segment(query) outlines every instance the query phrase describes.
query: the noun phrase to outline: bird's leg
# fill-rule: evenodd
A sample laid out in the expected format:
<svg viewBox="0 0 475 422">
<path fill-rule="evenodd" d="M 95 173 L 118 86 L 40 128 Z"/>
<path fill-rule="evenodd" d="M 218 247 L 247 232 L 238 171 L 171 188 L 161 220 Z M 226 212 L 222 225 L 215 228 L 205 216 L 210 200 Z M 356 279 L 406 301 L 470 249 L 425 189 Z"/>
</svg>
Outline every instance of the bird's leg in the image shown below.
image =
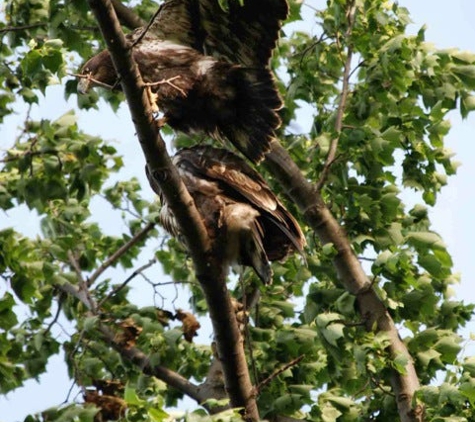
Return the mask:
<svg viewBox="0 0 475 422">
<path fill-rule="evenodd" d="M 156 121 L 156 125 L 157 123 L 158 128 L 162 128 L 167 122 L 168 118 L 166 116 L 164 116 L 160 118 L 159 117 Z"/>
<path fill-rule="evenodd" d="M 146 84 L 145 88 L 148 99 L 152 109 L 153 114 L 158 114 L 159 110 L 157 103 L 158 98 L 158 94 L 153 92 L 151 86 Z"/>
<path fill-rule="evenodd" d="M 167 122 L 167 118 L 168 117 L 164 116 L 160 118 L 157 118 L 160 110 L 157 103 L 158 99 L 158 94 L 152 91 L 152 85 L 150 84 L 146 84 L 146 88 L 145 86 L 147 96 L 151 106 L 153 115 L 156 121 L 158 128 L 162 128 Z"/>
</svg>

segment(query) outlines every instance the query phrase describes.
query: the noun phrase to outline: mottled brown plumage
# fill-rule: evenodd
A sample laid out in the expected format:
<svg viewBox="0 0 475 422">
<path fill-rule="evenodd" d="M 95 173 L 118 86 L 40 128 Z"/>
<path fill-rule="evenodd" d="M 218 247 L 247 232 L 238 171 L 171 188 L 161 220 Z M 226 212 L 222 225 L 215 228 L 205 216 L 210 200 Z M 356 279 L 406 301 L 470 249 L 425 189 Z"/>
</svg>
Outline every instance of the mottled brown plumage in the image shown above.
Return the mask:
<svg viewBox="0 0 475 422">
<path fill-rule="evenodd" d="M 248 158 L 255 162 L 260 161 L 268 150 L 280 122 L 277 111 L 283 106 L 267 63 L 277 40 L 279 29 L 288 12 L 286 0 L 246 0 L 242 7 L 237 0 L 229 0 L 229 11 L 223 11 L 216 0 L 167 0 L 160 9 L 148 31 L 141 38 L 144 29 L 139 29 L 126 36 L 132 45 L 140 36 L 140 41 L 133 47 L 133 56 L 146 83 L 154 85 L 150 88 L 156 95 L 156 104 L 163 113 L 165 122 L 175 129 L 188 134 L 202 132 L 218 140 L 227 139 Z M 81 72 L 86 78 L 81 79 L 78 86 L 79 92 L 86 92 L 95 80 L 113 86 L 118 79 L 108 51 L 103 51 L 87 61 Z"/>
<path fill-rule="evenodd" d="M 257 274 L 264 283 L 270 283 L 272 275 L 269 261 L 282 260 L 295 251 L 302 253 L 305 241 L 302 231 L 294 218 L 270 189 L 264 179 L 241 158 L 228 151 L 207 146 L 197 146 L 179 151 L 174 157 L 173 161 L 184 183 L 194 200 L 196 206 L 202 217 L 211 239 L 223 248 L 221 249 L 223 265 L 227 268 L 234 263 L 253 267 Z M 175 236 L 180 236 L 179 228 L 172 213 L 162 197 L 161 222 L 165 229 Z M 149 173 L 149 178 L 154 189 L 160 195 L 160 189 Z"/>
</svg>

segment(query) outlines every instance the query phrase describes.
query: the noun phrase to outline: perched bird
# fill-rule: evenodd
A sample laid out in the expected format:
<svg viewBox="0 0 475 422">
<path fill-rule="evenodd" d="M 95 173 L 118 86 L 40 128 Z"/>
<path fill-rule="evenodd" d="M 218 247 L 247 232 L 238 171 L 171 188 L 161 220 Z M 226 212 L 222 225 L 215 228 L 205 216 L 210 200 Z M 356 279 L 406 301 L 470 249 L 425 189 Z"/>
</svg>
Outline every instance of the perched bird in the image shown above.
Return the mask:
<svg viewBox="0 0 475 422">
<path fill-rule="evenodd" d="M 263 178 L 240 157 L 226 150 L 205 146 L 197 146 L 180 150 L 174 157 L 173 161 L 201 216 L 211 239 L 223 246 L 222 252 L 222 262 L 226 269 L 235 264 L 251 266 L 262 281 L 267 284 L 271 282 L 272 272 L 269 261 L 282 260 L 295 250 L 301 253 L 306 242 L 298 223 L 271 190 Z M 148 172 L 149 179 L 154 190 L 160 195 L 162 202 L 160 217 L 161 224 L 172 235 L 179 236 L 180 232 L 174 216 L 164 200 L 157 182 Z"/>
<path fill-rule="evenodd" d="M 259 162 L 268 150 L 275 133 L 281 122 L 277 112 L 283 105 L 268 66 L 272 51 L 275 46 L 282 20 L 286 18 L 288 11 L 286 0 L 243 0 L 228 0 L 228 9 L 223 11 L 218 0 L 165 0 L 148 28 L 140 28 L 127 35 L 133 55 L 144 81 L 152 90 L 154 101 L 163 114 L 161 121 L 186 134 L 202 133 L 219 140 L 227 139 L 242 153 L 253 162 Z M 108 51 L 104 50 L 87 61 L 82 68 L 78 91 L 84 93 L 94 84 L 105 84 L 116 87 L 118 78 Z"/>
</svg>

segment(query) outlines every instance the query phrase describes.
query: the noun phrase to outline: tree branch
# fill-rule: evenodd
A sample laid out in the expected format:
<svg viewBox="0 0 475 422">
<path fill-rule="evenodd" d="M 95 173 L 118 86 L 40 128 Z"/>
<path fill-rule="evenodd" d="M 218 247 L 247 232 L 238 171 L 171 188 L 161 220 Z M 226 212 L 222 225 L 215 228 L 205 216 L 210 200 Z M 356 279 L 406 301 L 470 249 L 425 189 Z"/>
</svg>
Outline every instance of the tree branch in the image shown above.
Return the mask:
<svg viewBox="0 0 475 422">
<path fill-rule="evenodd" d="M 25 25 L 15 26 L 8 26 L 1 28 L 0 29 L 0 33 L 11 32 L 15 32 L 23 30 L 36 28 L 41 27 L 47 27 L 49 24 L 49 22 L 37 22 L 39 23 Z"/>
<path fill-rule="evenodd" d="M 141 19 L 133 10 L 127 7 L 119 0 L 111 0 L 114 9 L 117 16 L 119 20 L 123 25 L 131 30 L 144 26 L 147 23 Z"/>
<path fill-rule="evenodd" d="M 120 291 L 131 281 L 138 275 L 156 263 L 157 261 L 156 259 L 152 259 L 146 264 L 145 264 L 136 270 L 123 282 L 119 285 L 115 287 L 112 291 L 99 302 L 98 307 L 98 308 L 102 307 L 103 304 L 112 297 L 114 296 Z"/>
<path fill-rule="evenodd" d="M 177 373 L 161 365 L 152 365 L 148 357 L 136 347 L 124 347 L 115 340 L 115 333 L 103 323 L 99 323 L 98 328 L 102 335 L 104 340 L 114 348 L 121 356 L 134 364 L 141 369 L 143 373 L 149 375 L 157 377 L 172 387 L 200 403 L 208 399 L 199 388 Z M 59 290 L 72 296 L 79 300 L 89 311 L 90 315 L 97 315 L 100 310 L 98 304 L 75 286 L 69 283 L 65 283 L 56 286 Z"/>
<path fill-rule="evenodd" d="M 365 321 L 368 330 L 375 326 L 378 330 L 386 333 L 390 339 L 389 354 L 394 359 L 402 355 L 407 359 L 404 375 L 392 369 L 391 383 L 396 396 L 399 414 L 402 422 L 415 422 L 420 411 L 420 407 L 412 408 L 412 399 L 415 392 L 419 387 L 419 382 L 415 369 L 413 360 L 400 337 L 397 329 L 383 302 L 378 296 L 353 250 L 349 240 L 344 231 L 325 204 L 315 185 L 311 184 L 303 175 L 298 167 L 278 141 L 274 141 L 264 163 L 274 177 L 282 186 L 288 195 L 299 208 L 305 220 L 318 236 L 322 245 L 332 243 L 338 252 L 333 261 L 335 267 L 340 280 L 347 290 L 356 296 L 359 311 Z"/>
<path fill-rule="evenodd" d="M 103 324 L 99 324 L 99 329 L 103 336 L 104 340 L 114 348 L 121 356 L 139 367 L 144 374 L 153 376 L 163 381 L 168 385 L 176 389 L 191 398 L 200 404 L 210 397 L 205 397 L 200 390 L 199 386 L 193 384 L 177 373 L 161 365 L 152 365 L 149 358 L 140 350 L 135 347 L 124 347 L 115 341 L 115 333 Z"/>
<path fill-rule="evenodd" d="M 270 375 L 263 380 L 255 387 L 256 389 L 257 394 L 259 394 L 263 387 L 268 384 L 277 377 L 291 367 L 296 365 L 302 361 L 305 356 L 306 355 L 301 355 L 279 368 Z"/>
<path fill-rule="evenodd" d="M 128 250 L 139 242 L 143 240 L 151 230 L 155 227 L 155 223 L 148 223 L 127 242 L 122 246 L 104 262 L 100 265 L 98 269 L 88 278 L 87 282 L 88 286 L 92 286 L 94 283 L 103 272 L 112 265 L 125 254 Z"/>
<path fill-rule="evenodd" d="M 338 145 L 339 138 L 341 134 L 343 120 L 349 88 L 349 81 L 351 73 L 351 64 L 353 55 L 353 51 L 351 45 L 348 45 L 347 50 L 347 56 L 344 67 L 343 78 L 343 83 L 337 110 L 337 115 L 334 128 L 335 132 L 335 136 L 331 141 L 329 149 L 324 166 L 319 179 L 316 185 L 316 190 L 320 191 L 328 176 L 331 167 L 335 159 Z M 345 35 L 347 42 L 351 34 L 355 21 L 356 7 L 356 3 L 354 0 L 349 9 L 347 17 L 348 21 L 348 26 Z"/>
<path fill-rule="evenodd" d="M 216 258 L 219 254 L 214 253 L 207 231 L 195 206 L 168 154 L 155 122 L 145 87 L 137 66 L 133 61 L 130 49 L 121 29 L 110 0 L 87 0 L 99 24 L 126 97 L 138 137 L 147 162 L 147 166 L 154 182 L 158 183 L 159 187 L 179 226 L 193 260 L 197 277 L 204 292 L 208 305 L 216 339 L 218 353 L 223 367 L 226 389 L 230 397 L 231 407 L 245 407 L 245 418 L 249 420 L 260 420 L 241 341 L 235 341 L 241 338 L 225 281 L 226 277 L 221 264 Z"/>
</svg>

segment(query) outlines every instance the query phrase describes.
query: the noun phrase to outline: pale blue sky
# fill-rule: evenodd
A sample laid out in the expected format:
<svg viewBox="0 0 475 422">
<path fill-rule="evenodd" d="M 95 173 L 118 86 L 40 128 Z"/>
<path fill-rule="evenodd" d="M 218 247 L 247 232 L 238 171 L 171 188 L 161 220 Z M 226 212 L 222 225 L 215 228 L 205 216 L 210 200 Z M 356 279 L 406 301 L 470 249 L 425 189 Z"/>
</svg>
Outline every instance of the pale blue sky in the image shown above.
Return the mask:
<svg viewBox="0 0 475 422">
<path fill-rule="evenodd" d="M 472 278 L 475 273 L 475 262 L 473 248 L 473 239 L 475 239 L 475 226 L 472 222 L 475 214 L 475 200 L 472 194 L 475 181 L 475 165 L 470 162 L 475 159 L 475 115 L 463 122 L 455 112 L 451 117 L 453 127 L 447 139 L 447 146 L 456 152 L 456 158 L 463 163 L 456 176 L 449 180 L 449 186 L 444 189 L 435 209 L 431 213 L 434 229 L 440 233 L 447 244 L 454 260 L 455 269 L 462 273 L 462 282 L 457 288 L 457 297 L 468 302 L 475 302 L 475 290 Z M 415 33 L 421 25 L 427 24 L 426 39 L 441 48 L 455 47 L 475 52 L 475 26 L 472 21 L 475 14 L 475 0 L 399 0 L 399 4 L 408 8 L 414 22 L 410 29 Z M 49 366 L 49 372 L 40 378 L 40 383 L 29 381 L 24 387 L 6 397 L 0 397 L 0 422 L 22 421 L 27 414 L 44 409 L 45 407 L 60 404 L 66 397 L 70 384 L 67 380 L 60 358 L 55 358 Z M 126 106 L 122 107 L 117 116 L 104 108 L 99 112 L 95 111 L 79 113 L 79 125 L 90 133 L 98 135 L 106 139 L 116 140 L 116 147 L 124 153 L 126 177 L 136 176 L 143 179 L 143 157 L 134 138 L 134 132 Z M 33 109 L 33 117 L 55 119 L 74 106 L 75 100 L 71 99 L 68 103 L 63 100 L 62 87 L 48 89 L 46 101 L 41 108 Z M 9 213 L 6 219 L 3 215 L 0 226 L 12 226 L 27 233 L 36 232 L 38 225 L 38 219 L 24 208 L 18 213 Z M 8 124 L 0 128 L 0 149 L 9 144 L 15 133 L 15 127 L 20 124 L 24 117 L 21 110 L 19 116 L 8 120 Z M 307 4 L 315 7 L 325 3 L 320 0 L 307 0 Z M 111 220 L 107 223 L 112 231 L 120 221 Z M 468 327 L 467 332 L 475 330 L 475 322 Z M 475 348 L 469 347 L 472 353 Z M 0 294 L 4 291 L 0 288 Z"/>
</svg>

